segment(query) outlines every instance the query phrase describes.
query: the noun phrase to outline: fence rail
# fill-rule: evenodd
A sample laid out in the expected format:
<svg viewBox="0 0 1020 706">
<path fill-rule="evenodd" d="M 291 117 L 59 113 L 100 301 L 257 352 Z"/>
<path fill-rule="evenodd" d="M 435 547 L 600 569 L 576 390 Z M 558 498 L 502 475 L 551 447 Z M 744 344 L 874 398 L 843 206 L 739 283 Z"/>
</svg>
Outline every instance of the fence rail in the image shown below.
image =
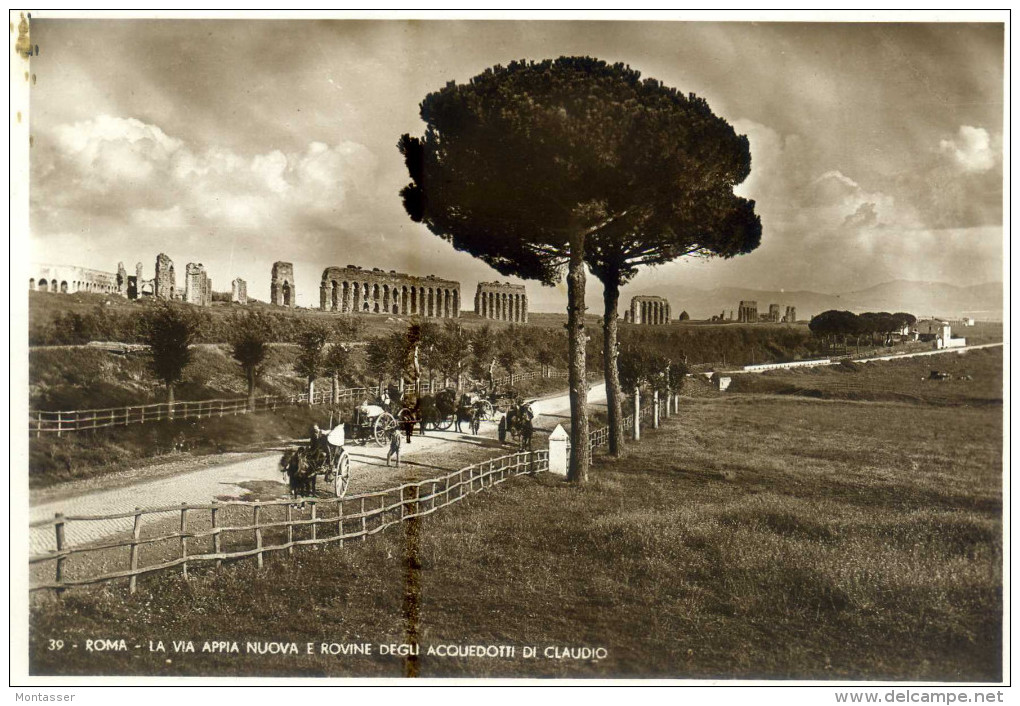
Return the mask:
<svg viewBox="0 0 1020 706">
<path fill-rule="evenodd" d="M 255 557 L 261 567 L 267 553 L 285 551 L 292 554 L 296 547 L 363 540 L 405 520 L 430 515 L 467 497 L 519 475 L 548 471 L 548 450 L 512 453 L 475 464 L 453 473 L 384 490 L 331 499 L 305 499 L 297 509 L 291 500 L 259 502 L 236 501 L 189 504 L 93 516 L 62 516 L 31 523 L 29 529 L 38 531 L 53 527 L 55 550 L 29 557 L 30 566 L 53 563 L 53 578 L 31 583 L 29 591 L 59 590 L 128 578 L 130 591 L 136 591 L 138 576 L 179 567 L 184 575 L 201 563 L 220 565 L 223 561 Z M 66 546 L 67 524 L 74 522 L 101 522 L 132 518 L 129 537 L 72 547 Z M 92 575 L 68 577 L 68 560 L 95 552 L 117 552 L 119 567 Z M 163 552 L 146 563 L 141 562 L 141 549 L 162 545 Z M 141 536 L 145 519 L 156 535 Z M 176 532 L 162 529 L 168 521 L 180 528 Z"/>
</svg>

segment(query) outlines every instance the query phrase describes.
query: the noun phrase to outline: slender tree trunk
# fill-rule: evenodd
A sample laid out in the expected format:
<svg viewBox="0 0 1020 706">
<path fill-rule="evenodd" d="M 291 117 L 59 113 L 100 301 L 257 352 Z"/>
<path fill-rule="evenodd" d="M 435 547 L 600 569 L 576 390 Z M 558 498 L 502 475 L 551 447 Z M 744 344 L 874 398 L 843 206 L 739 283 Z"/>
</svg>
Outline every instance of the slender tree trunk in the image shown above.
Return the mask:
<svg viewBox="0 0 1020 706">
<path fill-rule="evenodd" d="M 168 419 L 172 420 L 174 417 L 175 392 L 173 383 L 167 383 L 167 392 L 168 414 Z"/>
<path fill-rule="evenodd" d="M 331 392 L 332 404 L 337 405 L 339 402 L 339 391 L 340 387 L 339 376 L 337 372 L 332 373 L 332 387 Z"/>
<path fill-rule="evenodd" d="M 571 449 L 568 479 L 573 482 L 587 482 L 590 462 L 589 430 L 587 410 L 586 347 L 587 338 L 584 327 L 586 275 L 584 261 L 585 234 L 580 228 L 574 228 L 570 238 L 570 255 L 567 278 L 568 300 L 568 348 L 571 419 Z"/>
<path fill-rule="evenodd" d="M 609 452 L 611 456 L 617 457 L 621 454 L 624 443 L 622 424 L 622 393 L 619 376 L 618 363 L 618 318 L 619 284 L 616 280 L 603 283 L 604 291 L 604 310 L 603 331 L 604 335 L 603 356 L 604 371 L 608 410 L 609 438 Z"/>
<path fill-rule="evenodd" d="M 256 383 L 254 370 L 249 370 L 247 374 L 248 390 L 248 403 L 249 411 L 254 411 L 255 407 L 255 383 Z"/>
<path fill-rule="evenodd" d="M 308 378 L 308 401 L 309 405 L 313 404 L 313 400 L 315 387 L 315 378 Z"/>
</svg>

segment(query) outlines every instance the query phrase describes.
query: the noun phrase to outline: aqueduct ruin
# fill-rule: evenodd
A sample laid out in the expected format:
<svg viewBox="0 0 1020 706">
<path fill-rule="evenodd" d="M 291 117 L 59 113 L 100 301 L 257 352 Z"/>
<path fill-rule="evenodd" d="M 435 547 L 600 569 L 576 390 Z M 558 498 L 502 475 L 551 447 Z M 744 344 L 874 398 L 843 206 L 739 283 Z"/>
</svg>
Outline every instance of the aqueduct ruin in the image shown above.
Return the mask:
<svg viewBox="0 0 1020 706">
<path fill-rule="evenodd" d="M 271 275 L 271 305 L 295 308 L 296 292 L 293 269 L 293 263 L 278 261 L 273 264 Z"/>
<path fill-rule="evenodd" d="M 320 309 L 324 311 L 401 314 L 438 318 L 455 318 L 460 316 L 461 298 L 460 283 L 438 278 L 432 275 L 422 277 L 375 268 L 368 270 L 349 264 L 346 268 L 329 267 L 324 270 L 320 287 Z"/>
<path fill-rule="evenodd" d="M 497 282 L 480 282 L 477 286 L 474 302 L 476 314 L 483 318 L 520 323 L 528 323 L 528 303 L 526 290 L 524 286 Z"/>
<path fill-rule="evenodd" d="M 625 312 L 625 321 L 636 324 L 659 325 L 668 324 L 671 319 L 671 306 L 667 299 L 657 296 L 636 296 L 631 299 L 629 311 Z"/>
</svg>

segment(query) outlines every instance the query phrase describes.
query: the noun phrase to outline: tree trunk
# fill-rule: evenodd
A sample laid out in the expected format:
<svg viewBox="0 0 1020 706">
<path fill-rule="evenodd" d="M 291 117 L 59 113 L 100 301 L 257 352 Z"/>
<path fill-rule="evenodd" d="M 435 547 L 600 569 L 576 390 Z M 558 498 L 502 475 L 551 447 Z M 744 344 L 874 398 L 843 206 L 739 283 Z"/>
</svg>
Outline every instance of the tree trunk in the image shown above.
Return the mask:
<svg viewBox="0 0 1020 706">
<path fill-rule="evenodd" d="M 172 420 L 174 417 L 174 405 L 175 403 L 174 386 L 171 382 L 166 384 L 167 390 L 168 415 L 168 419 Z"/>
<path fill-rule="evenodd" d="M 315 382 L 314 378 L 309 378 L 308 383 L 308 404 L 311 405 L 313 404 L 313 400 L 315 387 Z"/>
<path fill-rule="evenodd" d="M 624 442 L 622 424 L 622 393 L 619 376 L 618 363 L 618 319 L 619 281 L 603 282 L 604 292 L 604 310 L 603 331 L 604 335 L 603 358 L 605 385 L 607 398 L 609 434 L 608 443 L 610 456 L 618 457 L 621 453 Z"/>
<path fill-rule="evenodd" d="M 641 407 L 640 386 L 635 386 L 634 393 L 634 410 L 633 433 L 633 438 L 636 442 L 640 440 L 641 426 L 640 427 L 641 413 Z"/>
<path fill-rule="evenodd" d="M 335 405 L 339 403 L 339 392 L 340 386 L 339 377 L 338 373 L 334 372 L 332 376 L 332 403 Z"/>
<path fill-rule="evenodd" d="M 587 410 L 586 348 L 587 338 L 584 327 L 586 274 L 584 262 L 585 233 L 576 227 L 570 236 L 570 255 L 567 278 L 568 300 L 568 348 L 571 419 L 570 439 L 571 449 L 568 479 L 573 482 L 587 482 L 590 462 L 589 430 Z"/>
<path fill-rule="evenodd" d="M 249 370 L 247 375 L 248 389 L 248 403 L 249 411 L 254 412 L 255 408 L 255 383 L 256 383 L 254 370 Z"/>
</svg>

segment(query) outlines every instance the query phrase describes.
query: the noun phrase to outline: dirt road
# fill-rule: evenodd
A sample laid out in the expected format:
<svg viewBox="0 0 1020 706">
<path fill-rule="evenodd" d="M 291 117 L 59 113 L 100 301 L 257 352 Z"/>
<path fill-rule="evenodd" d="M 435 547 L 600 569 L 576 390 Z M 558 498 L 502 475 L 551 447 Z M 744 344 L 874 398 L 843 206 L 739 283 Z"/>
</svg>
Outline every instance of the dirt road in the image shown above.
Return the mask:
<svg viewBox="0 0 1020 706">
<path fill-rule="evenodd" d="M 30 506 L 30 521 L 46 520 L 59 513 L 69 516 L 86 516 L 128 512 L 138 508 L 168 507 L 185 503 L 206 503 L 212 500 L 264 500 L 287 497 L 286 479 L 278 469 L 279 451 L 267 454 L 107 490 L 100 490 Z M 385 466 L 386 449 L 373 446 L 348 445 L 352 461 L 350 495 L 451 472 L 484 459 L 510 452 L 511 448 L 498 442 L 496 423 L 482 423 L 480 434 L 432 431 L 425 436 L 415 435 L 412 442 L 401 447 L 401 468 Z M 533 446 L 537 449 L 546 447 L 545 437 L 559 423 L 569 423 L 569 398 L 565 393 L 538 400 L 534 403 L 536 435 Z M 114 520 L 70 521 L 65 528 L 67 546 L 91 542 L 106 536 L 131 529 L 132 518 Z M 52 526 L 29 531 L 30 554 L 39 554 L 56 548 Z M 591 386 L 588 403 L 595 409 L 605 406 L 605 389 L 602 383 Z"/>
</svg>

